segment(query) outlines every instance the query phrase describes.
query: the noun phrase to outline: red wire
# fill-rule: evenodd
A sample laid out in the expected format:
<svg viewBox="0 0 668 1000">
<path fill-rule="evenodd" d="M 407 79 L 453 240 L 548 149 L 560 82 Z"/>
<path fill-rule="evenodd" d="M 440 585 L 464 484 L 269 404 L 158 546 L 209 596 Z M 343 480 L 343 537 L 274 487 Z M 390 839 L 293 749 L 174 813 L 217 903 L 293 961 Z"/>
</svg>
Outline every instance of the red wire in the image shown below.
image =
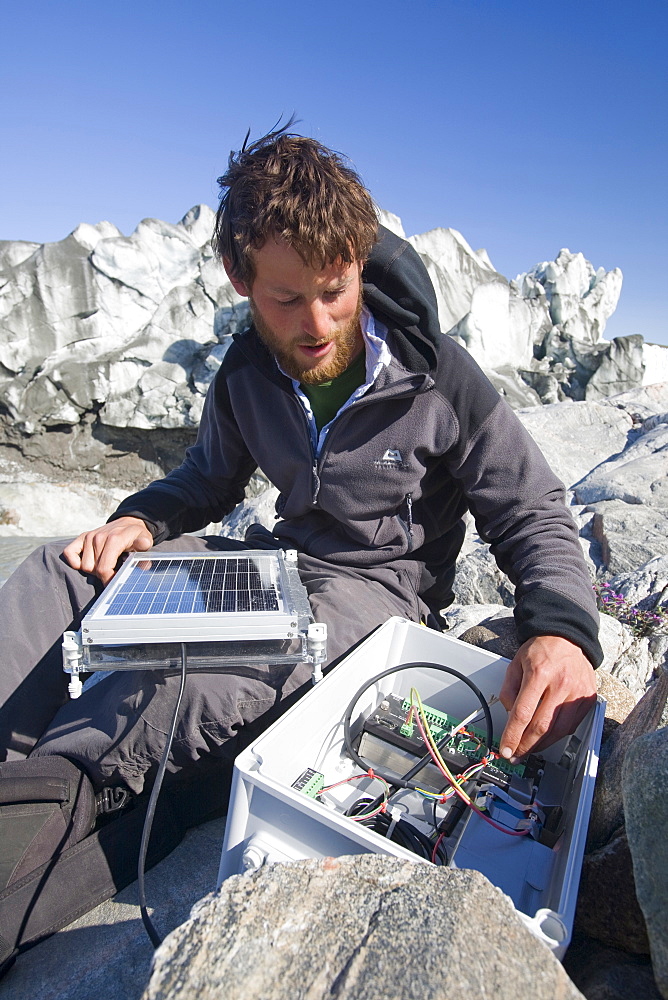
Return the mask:
<svg viewBox="0 0 668 1000">
<path fill-rule="evenodd" d="M 523 836 L 529 833 L 529 828 L 520 831 L 508 829 L 495 821 L 476 806 L 462 791 L 459 785 L 445 772 L 433 751 L 430 743 L 427 737 L 419 715 L 417 712 L 415 718 L 423 740 L 432 759 L 443 775 L 452 786 L 456 793 L 465 803 L 470 808 L 480 816 L 488 823 L 500 831 L 509 835 L 516 836 Z"/>
<path fill-rule="evenodd" d="M 371 767 L 367 772 L 351 776 L 338 782 L 323 788 L 321 792 L 327 792 L 343 784 L 366 777 L 381 781 L 387 790 L 387 783 L 381 776 L 375 774 Z M 386 792 L 386 799 L 372 812 L 362 814 L 358 816 L 349 816 L 348 818 L 354 821 L 358 821 L 374 817 L 380 813 L 385 813 L 387 805 L 387 791 Z"/>
<path fill-rule="evenodd" d="M 433 862 L 435 865 L 438 857 L 438 849 L 442 841 L 445 837 L 445 833 L 441 833 L 437 839 L 434 846 L 431 857 L 432 864 Z"/>
</svg>

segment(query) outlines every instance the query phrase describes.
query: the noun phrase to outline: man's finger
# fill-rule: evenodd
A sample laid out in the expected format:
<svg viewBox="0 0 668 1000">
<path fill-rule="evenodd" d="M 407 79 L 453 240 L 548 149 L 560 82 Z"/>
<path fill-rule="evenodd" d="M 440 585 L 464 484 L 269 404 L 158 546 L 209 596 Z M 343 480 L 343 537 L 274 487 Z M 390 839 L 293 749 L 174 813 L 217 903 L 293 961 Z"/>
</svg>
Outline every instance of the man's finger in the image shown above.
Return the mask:
<svg viewBox="0 0 668 1000">
<path fill-rule="evenodd" d="M 83 543 L 81 552 L 80 569 L 86 573 L 93 573 L 95 568 L 96 558 L 96 554 L 94 544 L 94 532 L 86 532 L 83 536 Z"/>
<path fill-rule="evenodd" d="M 596 695 L 586 698 L 581 698 L 569 703 L 562 705 L 549 733 L 532 747 L 531 752 L 536 753 L 542 751 L 565 736 L 573 733 L 590 710 L 596 699 Z"/>
<path fill-rule="evenodd" d="M 544 698 L 538 706 L 530 723 L 526 726 L 516 747 L 514 756 L 521 757 L 535 751 L 540 744 L 544 743 L 548 744 L 556 740 L 555 729 L 560 723 L 563 728 L 565 723 L 561 718 L 562 707 L 556 698 Z M 567 730 L 563 729 L 561 735 Z"/>
<path fill-rule="evenodd" d="M 81 568 L 81 556 L 83 545 L 84 534 L 80 534 L 67 545 L 63 550 L 63 555 L 67 563 L 73 568 L 77 570 Z"/>
<path fill-rule="evenodd" d="M 500 751 L 502 756 L 507 759 L 517 755 L 519 745 L 526 730 L 534 718 L 544 691 L 544 686 L 535 675 L 528 676 L 525 672 L 519 693 L 512 706 L 500 742 Z"/>
<path fill-rule="evenodd" d="M 499 693 L 499 699 L 506 711 L 510 712 L 520 691 L 523 677 L 522 665 L 516 656 L 511 662 L 507 668 L 503 684 Z"/>
</svg>

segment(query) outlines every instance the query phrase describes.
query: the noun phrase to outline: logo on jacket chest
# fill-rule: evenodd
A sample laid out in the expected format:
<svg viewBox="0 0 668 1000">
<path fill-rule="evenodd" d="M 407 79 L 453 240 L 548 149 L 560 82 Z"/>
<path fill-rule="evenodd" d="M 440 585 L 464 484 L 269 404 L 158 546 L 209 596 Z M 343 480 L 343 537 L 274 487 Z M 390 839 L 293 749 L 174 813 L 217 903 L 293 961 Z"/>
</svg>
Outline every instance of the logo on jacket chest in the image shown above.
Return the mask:
<svg viewBox="0 0 668 1000">
<path fill-rule="evenodd" d="M 388 469 L 403 470 L 409 468 L 408 464 L 404 462 L 401 452 L 397 449 L 387 448 L 381 458 L 374 460 L 374 467 L 378 469 Z"/>
</svg>

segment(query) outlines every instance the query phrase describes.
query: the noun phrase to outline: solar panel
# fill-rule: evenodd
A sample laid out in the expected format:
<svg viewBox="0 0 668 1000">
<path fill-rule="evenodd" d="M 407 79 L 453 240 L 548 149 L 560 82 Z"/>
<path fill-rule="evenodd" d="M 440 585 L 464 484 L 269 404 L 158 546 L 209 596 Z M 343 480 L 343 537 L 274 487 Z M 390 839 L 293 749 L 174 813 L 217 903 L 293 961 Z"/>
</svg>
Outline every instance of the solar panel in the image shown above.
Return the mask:
<svg viewBox="0 0 668 1000">
<path fill-rule="evenodd" d="M 269 611 L 279 610 L 279 592 L 276 583 L 264 584 L 256 565 L 246 557 L 204 560 L 189 558 L 135 564 L 127 580 L 107 607 L 106 615 L 190 613 Z"/>
<path fill-rule="evenodd" d="M 235 553 L 132 554 L 85 618 L 81 628 L 84 642 L 101 643 L 202 641 L 215 639 L 262 638 L 282 638 L 294 635 L 297 625 L 293 595 L 295 570 L 287 573 L 283 551 L 253 550 Z M 297 587 L 303 588 L 296 575 Z"/>
</svg>

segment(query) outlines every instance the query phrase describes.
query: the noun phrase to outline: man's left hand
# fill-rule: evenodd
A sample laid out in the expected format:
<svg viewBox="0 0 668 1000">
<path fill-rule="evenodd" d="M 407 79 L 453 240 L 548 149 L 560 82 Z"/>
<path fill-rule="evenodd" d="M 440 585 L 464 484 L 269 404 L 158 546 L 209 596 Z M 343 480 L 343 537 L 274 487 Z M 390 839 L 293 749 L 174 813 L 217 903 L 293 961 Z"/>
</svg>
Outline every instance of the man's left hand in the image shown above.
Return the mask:
<svg viewBox="0 0 668 1000">
<path fill-rule="evenodd" d="M 592 706 L 596 697 L 596 685 L 594 669 L 580 647 L 566 639 L 550 635 L 531 638 L 522 645 L 508 667 L 499 699 L 510 714 L 500 742 L 502 757 L 520 757 L 530 752 L 540 751 L 566 735 L 573 733 Z"/>
</svg>

